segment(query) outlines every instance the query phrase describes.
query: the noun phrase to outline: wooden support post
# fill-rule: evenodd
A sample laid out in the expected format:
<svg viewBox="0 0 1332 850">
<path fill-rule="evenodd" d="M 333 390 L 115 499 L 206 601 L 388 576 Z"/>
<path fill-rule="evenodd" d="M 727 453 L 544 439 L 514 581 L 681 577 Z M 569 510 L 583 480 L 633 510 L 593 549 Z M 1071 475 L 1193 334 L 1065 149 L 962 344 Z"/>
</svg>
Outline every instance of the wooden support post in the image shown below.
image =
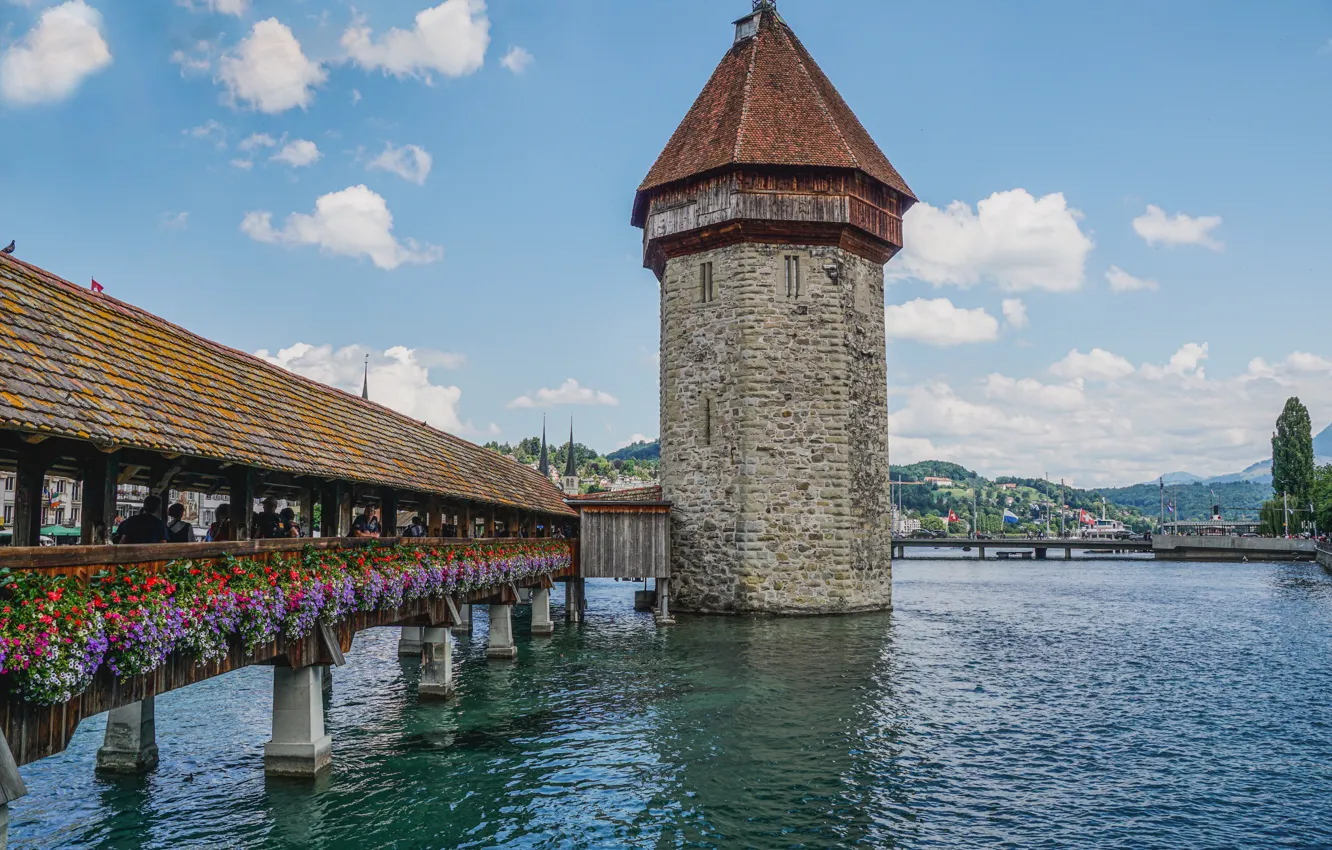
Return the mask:
<svg viewBox="0 0 1332 850">
<path fill-rule="evenodd" d="M 487 505 L 485 511 L 485 523 L 483 536 L 486 538 L 493 538 L 495 535 L 495 526 L 496 512 L 494 506 Z"/>
<path fill-rule="evenodd" d="M 299 503 L 298 520 L 303 536 L 312 538 L 314 531 L 314 510 L 318 497 L 315 483 L 311 481 L 302 482 L 299 494 Z"/>
<path fill-rule="evenodd" d="M 117 481 L 119 470 L 119 462 L 117 453 L 97 453 L 87 458 L 83 466 L 81 531 L 80 544 L 85 545 L 98 545 L 110 542 L 111 528 L 115 520 Z"/>
<path fill-rule="evenodd" d="M 470 503 L 462 502 L 457 507 L 458 512 L 457 517 L 458 525 L 457 536 L 460 538 L 470 538 L 472 535 L 473 525 L 471 509 Z"/>
<path fill-rule="evenodd" d="M 250 539 L 250 528 L 253 517 L 254 483 L 253 471 L 250 467 L 234 466 L 226 470 L 229 485 L 231 540 L 244 541 Z"/>
<path fill-rule="evenodd" d="M 428 536 L 432 538 L 440 538 L 444 536 L 443 530 L 444 522 L 441 499 L 438 495 L 430 495 L 427 500 L 427 516 Z"/>
<path fill-rule="evenodd" d="M 42 523 L 44 502 L 43 491 L 44 476 L 52 458 L 43 450 L 23 446 L 18 457 L 14 498 L 14 525 L 12 546 L 19 547 L 40 545 L 40 531 Z"/>
<path fill-rule="evenodd" d="M 321 488 L 321 524 L 320 533 L 323 538 L 339 538 L 344 536 L 347 530 L 340 523 L 344 498 L 344 486 L 341 481 L 324 482 Z"/>
<path fill-rule="evenodd" d="M 398 494 L 395 489 L 386 487 L 379 490 L 381 537 L 388 538 L 398 538 Z"/>
</svg>

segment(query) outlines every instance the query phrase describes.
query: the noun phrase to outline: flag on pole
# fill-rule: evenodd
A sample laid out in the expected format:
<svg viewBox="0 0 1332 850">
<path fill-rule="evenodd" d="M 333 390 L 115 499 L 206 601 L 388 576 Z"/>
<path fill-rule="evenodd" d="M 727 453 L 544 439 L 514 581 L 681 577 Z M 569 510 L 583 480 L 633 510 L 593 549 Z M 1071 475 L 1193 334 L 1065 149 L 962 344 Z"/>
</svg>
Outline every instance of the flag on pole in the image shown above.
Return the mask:
<svg viewBox="0 0 1332 850">
<path fill-rule="evenodd" d="M 101 293 L 104 291 L 104 287 L 93 278 L 91 282 L 90 288 L 92 292 L 97 293 Z"/>
<path fill-rule="evenodd" d="M 1009 524 L 1015 524 L 1019 523 L 1019 518 L 1011 511 L 1005 509 L 1003 516 L 1004 523 Z"/>
<path fill-rule="evenodd" d="M 1080 510 L 1080 523 L 1086 525 L 1095 525 L 1097 520 L 1085 510 Z"/>
<path fill-rule="evenodd" d="M 950 509 L 948 519 L 948 523 L 955 523 L 960 522 L 960 519 L 955 512 Z"/>
</svg>

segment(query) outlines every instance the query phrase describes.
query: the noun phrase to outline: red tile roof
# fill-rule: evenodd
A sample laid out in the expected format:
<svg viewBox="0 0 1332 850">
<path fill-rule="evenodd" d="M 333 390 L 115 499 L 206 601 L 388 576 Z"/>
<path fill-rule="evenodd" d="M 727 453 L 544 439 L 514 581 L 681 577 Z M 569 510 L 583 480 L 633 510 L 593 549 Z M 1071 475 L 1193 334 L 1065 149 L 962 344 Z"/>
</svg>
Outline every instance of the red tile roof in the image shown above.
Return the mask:
<svg viewBox="0 0 1332 850">
<path fill-rule="evenodd" d="M 787 24 L 771 8 L 761 12 L 757 35 L 737 43 L 730 49 L 639 188 L 639 193 L 731 165 L 783 165 L 857 169 L 915 200 L 915 196 Z"/>
<path fill-rule="evenodd" d="M 15 430 L 246 465 L 279 472 L 374 485 L 562 515 L 574 515 L 558 489 L 540 475 L 501 456 L 370 401 L 302 377 L 250 355 L 204 339 L 132 305 L 88 291 L 14 258 L 0 255 L 0 430 Z"/>
</svg>

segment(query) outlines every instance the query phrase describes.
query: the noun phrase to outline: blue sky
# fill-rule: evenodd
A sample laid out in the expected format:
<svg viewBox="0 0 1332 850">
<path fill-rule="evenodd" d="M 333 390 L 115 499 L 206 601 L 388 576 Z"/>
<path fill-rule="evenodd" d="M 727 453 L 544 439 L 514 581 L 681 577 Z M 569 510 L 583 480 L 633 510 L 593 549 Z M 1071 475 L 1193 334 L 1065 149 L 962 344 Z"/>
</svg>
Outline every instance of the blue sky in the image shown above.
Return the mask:
<svg viewBox="0 0 1332 850">
<path fill-rule="evenodd" d="M 333 383 L 358 390 L 363 352 L 372 352 L 372 393 L 384 402 L 477 440 L 531 435 L 548 412 L 556 432 L 574 415 L 581 439 L 604 451 L 657 431 L 657 290 L 628 217 L 634 189 L 728 46 L 745 0 L 615 3 L 604 0 L 388 0 L 356 6 L 338 0 L 0 1 L 0 241 L 18 240 L 19 256 L 83 285 L 94 275 L 110 292 L 199 333 Z M 1049 474 L 1087 484 L 1137 482 L 1171 470 L 1226 473 L 1265 457 L 1271 424 L 1288 394 L 1301 395 L 1319 427 L 1332 419 L 1332 351 L 1321 316 L 1332 315 L 1327 200 L 1332 194 L 1332 8 L 1322 2 L 929 3 L 780 0 L 779 8 L 923 202 L 907 221 L 907 250 L 889 266 L 889 362 L 895 463 L 941 456 L 991 473 Z"/>
</svg>

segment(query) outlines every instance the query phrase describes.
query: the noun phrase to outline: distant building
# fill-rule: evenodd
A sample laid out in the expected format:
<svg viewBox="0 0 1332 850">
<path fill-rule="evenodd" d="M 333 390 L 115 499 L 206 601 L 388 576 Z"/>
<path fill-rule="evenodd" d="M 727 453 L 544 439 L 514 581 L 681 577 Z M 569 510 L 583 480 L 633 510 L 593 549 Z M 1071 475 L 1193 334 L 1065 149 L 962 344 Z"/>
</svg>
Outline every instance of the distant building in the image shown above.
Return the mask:
<svg viewBox="0 0 1332 850">
<path fill-rule="evenodd" d="M 1015 483 L 1004 483 L 999 485 L 999 488 L 1005 490 L 1016 490 L 1019 486 Z"/>
<path fill-rule="evenodd" d="M 926 477 L 923 481 L 927 484 L 931 484 L 943 487 L 949 487 L 953 486 L 953 482 L 951 478 L 943 477 Z"/>
</svg>

